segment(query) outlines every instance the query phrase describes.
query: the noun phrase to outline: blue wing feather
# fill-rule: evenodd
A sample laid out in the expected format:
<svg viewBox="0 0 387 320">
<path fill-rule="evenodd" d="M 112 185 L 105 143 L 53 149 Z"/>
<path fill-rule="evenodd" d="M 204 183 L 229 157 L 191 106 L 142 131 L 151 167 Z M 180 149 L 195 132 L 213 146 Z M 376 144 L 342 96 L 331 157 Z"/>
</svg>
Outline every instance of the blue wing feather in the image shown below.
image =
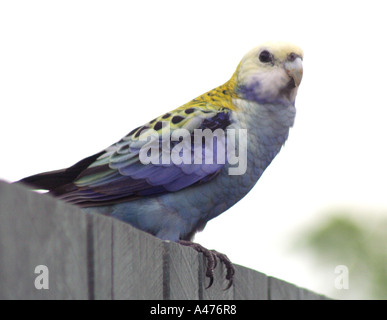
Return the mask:
<svg viewBox="0 0 387 320">
<path fill-rule="evenodd" d="M 106 149 L 106 152 L 80 174 L 74 182 L 70 189 L 58 196 L 63 199 L 85 207 L 90 206 L 98 206 L 133 200 L 141 197 L 157 195 L 170 192 L 176 192 L 198 183 L 204 183 L 214 178 L 225 164 L 204 164 L 204 155 L 201 164 L 190 163 L 186 164 L 142 164 L 139 159 L 139 151 L 145 142 L 140 137 L 148 131 L 143 128 L 149 129 L 152 125 L 148 124 L 134 130 L 114 145 Z M 222 109 L 216 111 L 188 115 L 190 120 L 194 117 L 198 117 L 195 128 L 189 127 L 192 136 L 194 129 L 206 129 L 215 130 L 219 128 L 224 129 L 231 123 L 229 109 Z M 193 155 L 193 140 L 191 135 L 191 151 Z M 178 142 L 171 142 L 172 149 Z M 170 128 L 172 133 L 175 128 Z M 203 155 L 205 147 L 203 143 Z"/>
</svg>

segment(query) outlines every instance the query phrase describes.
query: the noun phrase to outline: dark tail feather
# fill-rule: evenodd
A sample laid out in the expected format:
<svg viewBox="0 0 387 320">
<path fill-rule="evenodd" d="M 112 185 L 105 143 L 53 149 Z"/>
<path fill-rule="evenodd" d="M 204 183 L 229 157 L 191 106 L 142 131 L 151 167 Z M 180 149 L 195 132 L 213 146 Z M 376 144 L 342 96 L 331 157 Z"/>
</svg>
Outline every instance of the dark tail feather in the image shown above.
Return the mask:
<svg viewBox="0 0 387 320">
<path fill-rule="evenodd" d="M 17 182 L 18 183 L 22 183 L 27 185 L 35 189 L 51 190 L 59 186 L 67 183 L 71 179 L 66 173 L 66 169 L 61 170 L 57 170 L 49 172 L 46 172 L 27 177 Z"/>
<path fill-rule="evenodd" d="M 25 184 L 35 189 L 42 189 L 51 191 L 65 185 L 70 184 L 79 176 L 79 174 L 95 161 L 98 157 L 104 153 L 103 151 L 82 160 L 70 167 L 69 168 L 42 173 L 27 177 L 17 182 Z"/>
</svg>

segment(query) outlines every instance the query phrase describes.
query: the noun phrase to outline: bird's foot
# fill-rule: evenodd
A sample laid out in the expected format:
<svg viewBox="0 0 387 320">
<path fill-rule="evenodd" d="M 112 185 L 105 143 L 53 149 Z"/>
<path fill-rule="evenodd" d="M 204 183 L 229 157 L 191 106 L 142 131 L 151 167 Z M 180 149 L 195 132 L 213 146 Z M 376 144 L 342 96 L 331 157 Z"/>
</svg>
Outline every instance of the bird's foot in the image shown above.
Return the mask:
<svg viewBox="0 0 387 320">
<path fill-rule="evenodd" d="M 225 265 L 227 271 L 226 275 L 226 279 L 229 283 L 225 290 L 228 290 L 232 286 L 233 282 L 233 277 L 235 273 L 235 270 L 231 262 L 227 256 L 214 250 L 210 250 L 205 248 L 199 244 L 189 241 L 183 240 L 179 240 L 178 243 L 184 246 L 190 247 L 198 252 L 203 254 L 207 261 L 207 266 L 206 275 L 210 280 L 210 284 L 205 288 L 207 289 L 212 286 L 214 279 L 214 270 L 217 265 L 217 259 Z"/>
</svg>

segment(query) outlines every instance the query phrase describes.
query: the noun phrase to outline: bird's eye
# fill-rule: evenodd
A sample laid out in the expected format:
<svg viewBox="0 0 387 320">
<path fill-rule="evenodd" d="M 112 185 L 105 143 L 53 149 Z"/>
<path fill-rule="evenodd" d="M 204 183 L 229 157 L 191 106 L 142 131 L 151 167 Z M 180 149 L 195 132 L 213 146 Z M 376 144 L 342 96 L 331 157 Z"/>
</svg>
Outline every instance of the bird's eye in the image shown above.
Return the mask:
<svg viewBox="0 0 387 320">
<path fill-rule="evenodd" d="M 288 61 L 293 62 L 298 56 L 294 53 L 290 53 L 288 56 Z"/>
<path fill-rule="evenodd" d="M 270 52 L 266 50 L 265 50 L 261 52 L 259 56 L 259 60 L 264 63 L 272 62 L 272 56 Z"/>
</svg>

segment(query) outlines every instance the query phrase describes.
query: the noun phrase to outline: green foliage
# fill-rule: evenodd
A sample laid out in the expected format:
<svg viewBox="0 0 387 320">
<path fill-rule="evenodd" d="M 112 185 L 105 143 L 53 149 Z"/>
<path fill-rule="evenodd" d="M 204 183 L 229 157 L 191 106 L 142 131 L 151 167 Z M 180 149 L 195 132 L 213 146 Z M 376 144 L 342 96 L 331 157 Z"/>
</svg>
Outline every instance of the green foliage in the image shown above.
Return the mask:
<svg viewBox="0 0 387 320">
<path fill-rule="evenodd" d="M 318 265 L 324 267 L 339 265 L 345 265 L 349 271 L 349 278 L 350 290 L 341 290 L 340 295 L 332 289 L 332 296 L 343 298 L 376 299 L 387 299 L 387 220 L 386 216 L 377 215 L 366 212 L 359 214 L 353 212 L 343 211 L 338 211 L 329 215 L 328 219 L 318 225 L 313 227 L 301 234 L 300 240 L 297 245 L 307 250 Z"/>
</svg>

